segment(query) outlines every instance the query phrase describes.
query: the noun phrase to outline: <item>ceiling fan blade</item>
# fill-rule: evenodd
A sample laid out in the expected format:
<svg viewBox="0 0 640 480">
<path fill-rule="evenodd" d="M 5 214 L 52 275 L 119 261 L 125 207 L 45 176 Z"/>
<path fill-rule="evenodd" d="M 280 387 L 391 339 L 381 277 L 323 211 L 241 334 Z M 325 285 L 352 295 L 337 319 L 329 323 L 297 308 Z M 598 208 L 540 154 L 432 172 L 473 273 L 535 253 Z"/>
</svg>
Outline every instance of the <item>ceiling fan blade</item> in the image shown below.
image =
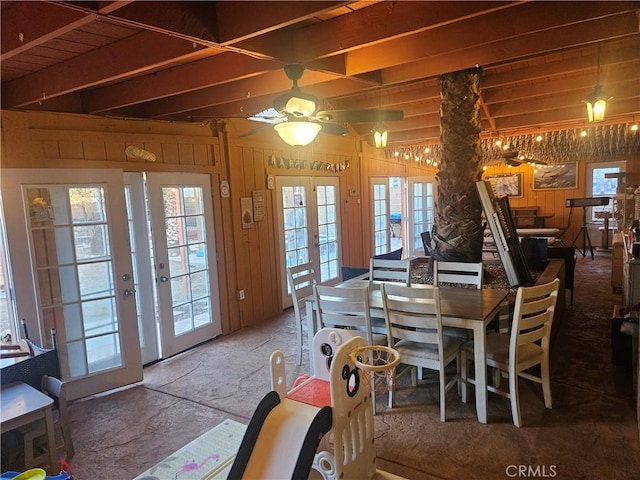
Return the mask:
<svg viewBox="0 0 640 480">
<path fill-rule="evenodd" d="M 249 136 L 255 134 L 273 127 L 273 124 L 269 123 L 267 123 L 263 125 L 254 129 L 248 131 L 238 136 L 238 138 L 244 138 Z"/>
<path fill-rule="evenodd" d="M 510 150 L 506 150 L 500 155 L 505 159 L 513 159 L 517 158 L 519 154 L 517 151 Z"/>
<path fill-rule="evenodd" d="M 357 110 L 328 110 L 319 112 L 314 116 L 321 121 L 329 121 L 351 123 L 372 123 L 393 121 L 402 120 L 404 115 L 402 110 L 361 109 Z"/>
<path fill-rule="evenodd" d="M 515 158 L 505 158 L 505 164 L 507 164 L 509 166 L 515 167 L 519 166 L 523 164 L 523 162 Z"/>
<path fill-rule="evenodd" d="M 331 123 L 319 122 L 322 126 L 321 132 L 332 135 L 343 136 L 348 133 L 348 129 L 341 124 Z"/>
</svg>

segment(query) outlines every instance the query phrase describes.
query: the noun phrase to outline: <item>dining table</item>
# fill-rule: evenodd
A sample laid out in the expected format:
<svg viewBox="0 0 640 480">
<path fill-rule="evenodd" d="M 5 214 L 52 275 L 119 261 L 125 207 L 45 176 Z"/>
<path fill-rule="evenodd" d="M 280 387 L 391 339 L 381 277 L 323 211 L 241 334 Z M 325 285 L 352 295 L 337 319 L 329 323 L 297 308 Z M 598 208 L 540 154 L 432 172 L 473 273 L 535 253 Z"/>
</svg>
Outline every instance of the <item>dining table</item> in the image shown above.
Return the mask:
<svg viewBox="0 0 640 480">
<path fill-rule="evenodd" d="M 497 315 L 510 293 L 508 289 L 492 288 L 484 288 L 480 289 L 449 286 L 439 286 L 440 292 L 442 326 L 471 330 L 473 337 L 474 347 L 475 393 L 477 418 L 480 423 L 487 423 L 487 406 L 488 400 L 486 354 L 486 327 Z M 370 307 L 372 320 L 384 318 L 381 292 L 378 283 L 369 284 L 368 273 L 334 285 L 338 287 L 360 287 L 369 286 Z M 312 295 L 306 299 L 306 317 L 308 333 L 314 335 L 319 327 L 315 313 L 315 300 Z M 411 285 L 416 288 L 425 288 L 425 284 Z"/>
<path fill-rule="evenodd" d="M 47 437 L 47 445 L 49 457 L 49 473 L 59 473 L 56 455 L 56 446 L 52 411 L 53 399 L 42 392 L 23 382 L 16 382 L 3 385 L 0 392 L 0 414 L 1 424 L 0 429 L 2 433 L 15 429 L 41 419 L 44 420 Z"/>
</svg>

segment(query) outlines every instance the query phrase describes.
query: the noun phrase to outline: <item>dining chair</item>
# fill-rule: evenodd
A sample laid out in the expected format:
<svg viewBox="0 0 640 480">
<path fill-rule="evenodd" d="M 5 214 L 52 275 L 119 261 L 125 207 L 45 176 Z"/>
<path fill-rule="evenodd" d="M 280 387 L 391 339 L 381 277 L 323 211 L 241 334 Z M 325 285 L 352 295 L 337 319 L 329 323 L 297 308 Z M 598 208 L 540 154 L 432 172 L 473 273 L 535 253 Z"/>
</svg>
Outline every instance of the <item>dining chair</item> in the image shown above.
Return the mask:
<svg viewBox="0 0 640 480">
<path fill-rule="evenodd" d="M 439 375 L 440 419 L 445 422 L 445 395 L 460 380 L 460 347 L 463 343 L 463 339 L 443 335 L 440 305 L 440 287 L 417 288 L 387 283 L 380 286 L 387 329 L 387 338 L 388 346 L 395 349 L 399 352 L 402 364 L 407 366 L 396 374 L 396 378 L 410 370 L 413 386 L 417 385 L 416 366 L 437 371 Z M 456 374 L 447 382 L 444 369 L 455 360 L 456 362 Z M 389 407 L 393 409 L 396 384 L 395 377 L 389 390 Z"/>
<path fill-rule="evenodd" d="M 386 328 L 377 327 L 372 325 L 370 313 L 369 294 L 368 286 L 360 287 L 338 287 L 314 285 L 314 295 L 319 328 L 339 328 L 349 330 L 352 335 L 363 337 L 369 345 L 386 345 L 387 339 Z"/>
<path fill-rule="evenodd" d="M 487 386 L 488 390 L 510 399 L 513 422 L 516 427 L 522 426 L 519 402 L 518 379 L 520 377 L 542 384 L 543 395 L 546 408 L 552 409 L 552 397 L 550 383 L 549 360 L 550 335 L 560 282 L 557 278 L 551 282 L 530 287 L 519 287 L 516 296 L 513 322 L 510 334 L 497 333 L 486 336 L 486 364 L 508 374 L 509 390 L 500 389 L 501 376 L 495 376 L 496 384 Z M 466 403 L 467 393 L 467 385 L 475 382 L 467 374 L 467 361 L 473 359 L 473 342 L 466 342 L 461 349 L 461 371 L 462 383 L 461 388 L 462 400 Z M 539 376 L 528 370 L 537 365 L 541 366 Z"/>
<path fill-rule="evenodd" d="M 334 328 L 348 330 L 350 334 L 364 338 L 368 345 L 387 345 L 386 326 L 374 324 L 370 315 L 369 290 L 368 286 L 360 287 L 338 287 L 315 285 L 314 289 L 315 301 L 318 324 L 318 328 Z M 372 400 L 375 406 L 375 389 L 371 388 Z M 376 380 L 372 374 L 371 383 Z M 317 351 L 313 350 L 316 355 Z"/>
<path fill-rule="evenodd" d="M 53 417 L 56 440 L 57 456 L 64 452 L 66 461 L 74 456 L 74 448 L 70 429 L 67 402 L 67 384 L 52 376 L 44 375 L 41 382 L 41 390 L 50 397 L 54 399 Z M 29 425 L 24 432 L 24 450 L 25 468 L 30 469 L 48 463 L 48 453 L 46 449 L 46 428 L 43 420 Z M 50 469 L 55 469 L 58 465 L 53 465 Z M 59 439 L 63 442 L 58 443 Z"/>
<path fill-rule="evenodd" d="M 311 262 L 287 268 L 287 278 L 289 289 L 291 294 L 294 311 L 297 342 L 297 365 L 302 365 L 303 335 L 303 323 L 306 319 L 304 314 L 305 310 L 305 300 L 309 297 L 313 297 L 313 286 L 317 283 L 316 274 Z M 312 338 L 308 338 L 309 345 Z M 311 336 L 311 331 L 307 333 Z"/>
<path fill-rule="evenodd" d="M 451 283 L 459 285 L 466 285 L 473 286 L 478 289 L 482 288 L 483 280 L 483 272 L 484 270 L 482 262 L 464 262 L 442 261 L 433 260 L 433 285 L 437 286 L 441 283 Z"/>
<path fill-rule="evenodd" d="M 457 285 L 464 285 L 481 289 L 483 286 L 483 281 L 484 267 L 482 262 L 461 262 L 433 261 L 433 283 L 436 287 L 439 283 L 447 283 Z M 496 319 L 496 331 L 505 332 L 509 332 L 510 315 L 509 302 L 505 301 L 501 306 Z M 470 339 L 468 331 L 460 331 L 460 329 L 445 327 L 445 334 L 463 335 Z"/>
<path fill-rule="evenodd" d="M 369 277 L 369 283 L 370 287 L 381 282 L 397 282 L 405 284 L 407 287 L 410 283 L 410 259 L 400 260 L 391 260 L 372 257 L 370 260 Z"/>
</svg>

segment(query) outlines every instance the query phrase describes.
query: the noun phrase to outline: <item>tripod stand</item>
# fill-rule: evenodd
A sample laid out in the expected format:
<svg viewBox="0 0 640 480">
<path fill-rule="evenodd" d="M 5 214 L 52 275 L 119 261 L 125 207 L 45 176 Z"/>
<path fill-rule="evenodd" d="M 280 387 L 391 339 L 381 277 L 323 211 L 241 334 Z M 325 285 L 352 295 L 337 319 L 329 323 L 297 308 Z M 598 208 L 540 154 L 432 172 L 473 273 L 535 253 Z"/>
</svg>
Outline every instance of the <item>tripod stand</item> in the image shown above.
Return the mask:
<svg viewBox="0 0 640 480">
<path fill-rule="evenodd" d="M 572 246 L 576 246 L 576 242 L 582 233 L 582 252 L 577 246 L 576 248 L 582 255 L 584 257 L 586 256 L 587 244 L 589 247 L 592 259 L 594 259 L 594 252 L 592 244 L 589 235 L 587 227 L 586 214 L 586 207 L 583 207 L 583 224 L 575 238 L 573 242 Z"/>
</svg>

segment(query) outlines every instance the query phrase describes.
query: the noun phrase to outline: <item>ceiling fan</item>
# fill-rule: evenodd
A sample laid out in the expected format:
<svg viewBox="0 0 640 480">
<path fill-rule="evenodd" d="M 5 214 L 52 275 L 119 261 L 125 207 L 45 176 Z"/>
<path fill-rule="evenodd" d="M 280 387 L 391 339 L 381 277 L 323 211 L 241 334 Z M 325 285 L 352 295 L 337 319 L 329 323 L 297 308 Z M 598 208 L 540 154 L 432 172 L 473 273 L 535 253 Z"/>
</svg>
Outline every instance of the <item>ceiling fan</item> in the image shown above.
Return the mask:
<svg viewBox="0 0 640 480">
<path fill-rule="evenodd" d="M 501 152 L 501 157 L 505 164 L 512 167 L 516 167 L 524 164 L 528 164 L 547 165 L 546 162 L 529 157 L 515 150 L 509 147 Z"/>
<path fill-rule="evenodd" d="M 319 110 L 320 101 L 312 95 L 302 91 L 298 85 L 298 81 L 303 75 L 305 68 L 300 64 L 289 64 L 284 67 L 284 72 L 293 83 L 292 87 L 289 92 L 280 95 L 274 99 L 273 106 L 248 118 L 252 120 L 271 124 L 244 133 L 239 137 L 247 137 L 272 125 L 284 141 L 292 145 L 305 145 L 311 142 L 320 131 L 328 134 L 341 136 L 349 133 L 344 123 L 379 123 L 403 119 L 403 110 L 363 109 L 341 110 Z M 302 138 L 295 138 L 297 133 Z"/>
</svg>

